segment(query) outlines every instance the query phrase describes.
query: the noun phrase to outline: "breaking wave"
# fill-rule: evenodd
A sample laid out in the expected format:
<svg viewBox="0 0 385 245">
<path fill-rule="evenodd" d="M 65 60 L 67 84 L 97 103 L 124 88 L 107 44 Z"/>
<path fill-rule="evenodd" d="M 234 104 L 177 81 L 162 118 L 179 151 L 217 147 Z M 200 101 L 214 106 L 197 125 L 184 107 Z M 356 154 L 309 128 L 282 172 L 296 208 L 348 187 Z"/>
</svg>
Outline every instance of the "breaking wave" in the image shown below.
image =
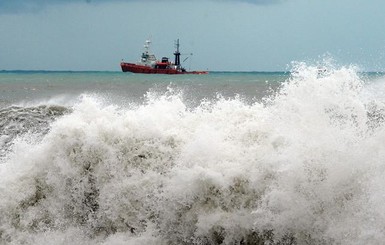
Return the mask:
<svg viewBox="0 0 385 245">
<path fill-rule="evenodd" d="M 35 142 L 48 132 L 49 128 L 49 124 L 62 115 L 70 111 L 66 108 L 61 106 L 45 105 L 40 105 L 38 106 L 31 106 L 27 107 L 19 106 L 12 106 L 0 109 L 0 132 L 3 132 L 0 136 L 0 143 L 1 149 L 0 154 L 0 158 L 5 156 L 10 149 L 16 139 L 22 136 L 25 138 L 25 134 L 33 134 L 33 139 Z"/>
<path fill-rule="evenodd" d="M 33 134 L 5 140 L 3 144 L 13 144 L 0 166 L 0 243 L 15 244 L 272 244 L 380 244 L 385 238 L 385 162 L 384 128 L 385 104 L 375 94 L 377 90 L 369 88 L 385 84 L 383 77 L 371 85 L 364 82 L 352 67 L 329 70 L 320 75 L 317 68 L 298 63 L 292 75 L 273 96 L 267 97 L 261 102 L 247 103 L 240 98 L 227 99 L 221 98 L 215 101 L 204 100 L 195 108 L 187 108 L 180 93 L 170 91 L 164 94 L 148 93 L 144 104 L 123 108 L 101 103 L 96 96 L 84 96 L 81 101 L 71 109 L 46 107 L 30 108 L 9 108 L 0 112 L 8 118 L 1 126 L 13 135 L 20 135 L 20 131 L 38 128 L 41 139 L 37 141 L 28 140 Z M 28 120 L 11 119 L 21 111 L 28 111 Z M 54 115 L 52 120 L 40 120 L 40 115 Z"/>
</svg>

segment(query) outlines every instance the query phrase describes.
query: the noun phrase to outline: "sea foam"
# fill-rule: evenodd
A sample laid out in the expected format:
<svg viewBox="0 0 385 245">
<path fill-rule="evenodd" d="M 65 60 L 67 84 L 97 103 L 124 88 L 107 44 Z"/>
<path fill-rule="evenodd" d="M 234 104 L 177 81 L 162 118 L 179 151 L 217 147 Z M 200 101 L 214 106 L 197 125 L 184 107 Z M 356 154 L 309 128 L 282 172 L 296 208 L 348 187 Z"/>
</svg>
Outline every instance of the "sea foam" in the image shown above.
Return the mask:
<svg viewBox="0 0 385 245">
<path fill-rule="evenodd" d="M 148 93 L 145 103 L 122 108 L 101 102 L 95 95 L 82 97 L 81 101 L 51 123 L 43 138 L 34 142 L 18 137 L 0 166 L 0 242 L 10 244 L 260 244 L 378 244 L 384 240 L 385 208 L 385 191 L 384 102 L 372 87 L 381 85 L 366 85 L 354 68 L 346 67 L 329 70 L 320 75 L 316 68 L 299 63 L 291 76 L 274 95 L 267 97 L 261 102 L 247 103 L 239 97 L 228 99 L 218 97 L 216 101 L 203 100 L 195 109 L 186 106 L 181 93 L 170 91 L 164 94 Z M 385 81 L 381 78 L 375 84 L 381 84 Z"/>
</svg>

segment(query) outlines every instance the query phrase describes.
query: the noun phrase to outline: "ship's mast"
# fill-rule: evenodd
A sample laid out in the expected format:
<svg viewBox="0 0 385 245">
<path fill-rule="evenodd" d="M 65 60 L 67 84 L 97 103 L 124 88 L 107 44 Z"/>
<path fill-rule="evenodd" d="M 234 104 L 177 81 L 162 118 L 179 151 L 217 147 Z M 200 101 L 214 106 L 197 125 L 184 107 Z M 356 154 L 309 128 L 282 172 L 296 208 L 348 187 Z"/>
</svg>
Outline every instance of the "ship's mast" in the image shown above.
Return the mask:
<svg viewBox="0 0 385 245">
<path fill-rule="evenodd" d="M 148 39 L 145 41 L 144 48 L 144 52 L 142 54 L 140 62 L 141 63 L 148 66 L 148 65 L 152 65 L 156 60 L 156 59 L 155 55 L 151 53 L 150 47 L 151 41 L 152 40 Z"/>
<path fill-rule="evenodd" d="M 148 53 L 149 53 L 149 49 L 151 42 L 150 38 L 149 40 L 148 38 L 145 42 L 144 47 L 145 52 Z"/>
<path fill-rule="evenodd" d="M 175 67 L 176 65 L 178 70 L 180 67 L 180 59 L 179 44 L 179 39 L 177 39 L 176 42 L 176 51 L 174 52 L 175 58 Z"/>
<path fill-rule="evenodd" d="M 151 42 L 149 39 L 145 41 L 144 48 L 144 52 L 142 54 L 141 58 L 141 62 L 146 63 L 148 59 L 150 54 L 149 50 Z"/>
</svg>

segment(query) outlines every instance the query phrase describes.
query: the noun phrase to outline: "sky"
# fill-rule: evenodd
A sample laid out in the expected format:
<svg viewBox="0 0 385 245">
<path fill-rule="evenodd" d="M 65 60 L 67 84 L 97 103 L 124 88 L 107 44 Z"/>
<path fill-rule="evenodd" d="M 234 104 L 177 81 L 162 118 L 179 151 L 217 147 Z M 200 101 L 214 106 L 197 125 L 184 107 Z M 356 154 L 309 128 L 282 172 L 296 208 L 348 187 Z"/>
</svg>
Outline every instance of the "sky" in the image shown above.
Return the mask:
<svg viewBox="0 0 385 245">
<path fill-rule="evenodd" d="M 86 71 L 119 71 L 121 59 L 128 62 L 137 62 L 143 50 L 144 41 L 150 37 L 152 42 L 151 49 L 158 58 L 165 56 L 173 58 L 175 40 L 180 39 L 181 60 L 190 57 L 182 64 L 188 69 L 218 71 L 288 71 L 293 61 L 305 62 L 311 65 L 326 59 L 332 59 L 336 65 L 343 66 L 356 65 L 361 71 L 385 71 L 385 0 L 379 0 L 0 0 L 0 70 L 63 70 Z"/>
</svg>

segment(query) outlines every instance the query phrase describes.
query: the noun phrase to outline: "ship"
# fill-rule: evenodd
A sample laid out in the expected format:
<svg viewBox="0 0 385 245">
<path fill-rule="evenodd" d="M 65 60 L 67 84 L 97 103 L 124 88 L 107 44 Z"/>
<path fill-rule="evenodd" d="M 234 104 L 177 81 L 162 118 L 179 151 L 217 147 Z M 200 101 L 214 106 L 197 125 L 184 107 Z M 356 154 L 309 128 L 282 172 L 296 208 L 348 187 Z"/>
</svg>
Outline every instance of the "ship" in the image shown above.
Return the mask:
<svg viewBox="0 0 385 245">
<path fill-rule="evenodd" d="M 208 71 L 188 71 L 181 66 L 180 58 L 181 54 L 179 50 L 179 39 L 177 39 L 175 44 L 176 50 L 174 53 L 175 59 L 173 63 L 166 57 L 162 57 L 162 60 L 157 60 L 154 54 L 150 52 L 150 47 L 151 41 L 146 39 L 144 46 L 144 50 L 138 63 L 129 63 L 122 61 L 120 65 L 123 72 L 141 73 L 148 74 L 208 74 Z"/>
</svg>

